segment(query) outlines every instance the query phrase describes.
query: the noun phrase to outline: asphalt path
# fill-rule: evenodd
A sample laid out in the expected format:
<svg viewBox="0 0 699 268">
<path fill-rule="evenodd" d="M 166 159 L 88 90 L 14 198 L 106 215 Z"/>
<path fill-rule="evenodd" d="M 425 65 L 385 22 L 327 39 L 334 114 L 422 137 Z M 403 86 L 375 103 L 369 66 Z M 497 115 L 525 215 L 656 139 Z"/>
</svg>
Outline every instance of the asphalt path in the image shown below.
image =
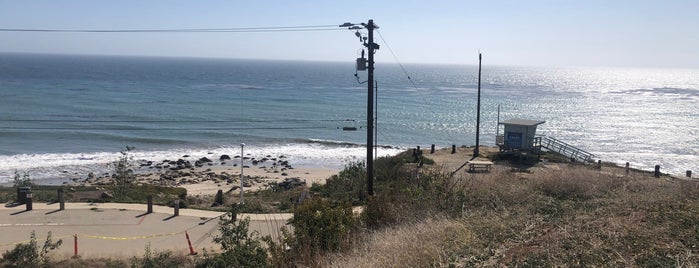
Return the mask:
<svg viewBox="0 0 699 268">
<path fill-rule="evenodd" d="M 130 258 L 134 256 L 142 256 L 148 246 L 155 252 L 170 251 L 174 253 L 190 254 L 190 249 L 186 236 L 188 235 L 194 251 L 198 253 L 205 249 L 210 252 L 219 251 L 220 247 L 213 242 L 213 237 L 218 234 L 218 218 L 225 213 L 211 211 L 188 209 L 179 209 L 179 216 L 174 216 L 174 208 L 162 206 L 153 206 L 153 213 L 146 213 L 147 208 L 145 204 L 103 203 L 65 203 L 65 210 L 59 210 L 59 204 L 50 204 L 34 203 L 32 211 L 27 211 L 25 205 L 10 207 L 0 207 L 0 252 L 11 250 L 17 243 L 28 243 L 32 231 L 36 232 L 37 240 L 41 248 L 50 230 L 54 241 L 62 239 L 64 244 L 51 254 L 59 259 L 72 257 L 75 253 L 75 241 L 77 236 L 77 252 L 80 257 L 99 257 Z M 238 218 L 250 217 L 250 232 L 255 231 L 262 235 L 271 235 L 275 238 L 279 233 L 279 228 L 285 225 L 292 215 L 288 213 L 279 214 L 240 214 Z"/>
</svg>

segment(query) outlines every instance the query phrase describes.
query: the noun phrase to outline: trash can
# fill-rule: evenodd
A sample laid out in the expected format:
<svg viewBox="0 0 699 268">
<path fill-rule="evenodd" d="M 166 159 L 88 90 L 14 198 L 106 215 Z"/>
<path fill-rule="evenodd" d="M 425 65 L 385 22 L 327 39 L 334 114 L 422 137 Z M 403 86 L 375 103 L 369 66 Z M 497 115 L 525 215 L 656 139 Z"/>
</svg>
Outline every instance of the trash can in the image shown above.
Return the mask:
<svg viewBox="0 0 699 268">
<path fill-rule="evenodd" d="M 18 187 L 17 190 L 17 202 L 22 204 L 26 204 L 28 201 L 28 196 L 30 196 L 32 192 L 31 189 L 31 187 Z"/>
</svg>

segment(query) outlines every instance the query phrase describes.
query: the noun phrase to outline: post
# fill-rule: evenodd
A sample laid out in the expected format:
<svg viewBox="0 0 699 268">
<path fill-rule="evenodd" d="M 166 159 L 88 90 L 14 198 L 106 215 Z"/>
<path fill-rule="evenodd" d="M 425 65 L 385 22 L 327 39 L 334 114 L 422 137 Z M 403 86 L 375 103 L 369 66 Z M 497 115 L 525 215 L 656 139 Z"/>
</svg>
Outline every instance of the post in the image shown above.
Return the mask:
<svg viewBox="0 0 699 268">
<path fill-rule="evenodd" d="M 598 160 L 598 167 L 596 168 L 601 169 L 602 167 L 602 160 Z"/>
<path fill-rule="evenodd" d="M 65 210 L 65 201 L 64 194 L 64 190 L 62 187 L 57 190 L 58 192 L 59 210 Z"/>
<path fill-rule="evenodd" d="M 78 238 L 77 234 L 74 234 L 74 258 L 77 258 L 78 256 Z"/>
<path fill-rule="evenodd" d="M 185 231 L 186 238 L 188 243 L 190 254 L 191 255 L 195 255 L 197 254 L 194 250 L 189 236 L 187 231 Z"/>
<path fill-rule="evenodd" d="M 480 119 L 480 111 L 481 101 L 480 103 L 481 95 L 481 62 L 482 56 L 480 52 L 479 54 L 479 59 L 478 80 L 478 84 L 477 105 L 477 114 L 476 135 L 476 146 L 474 150 L 474 154 L 473 157 L 475 158 L 479 156 L 479 141 Z"/>
<path fill-rule="evenodd" d="M 660 176 L 660 165 L 655 165 L 655 169 L 654 174 L 655 178 L 659 178 Z"/>
<path fill-rule="evenodd" d="M 178 199 L 174 201 L 174 212 L 173 216 L 179 216 L 180 202 L 180 200 Z"/>
<path fill-rule="evenodd" d="M 373 151 L 374 143 L 373 139 L 374 129 L 374 111 L 373 107 L 374 99 L 374 57 L 375 49 L 378 49 L 378 45 L 374 43 L 374 29 L 378 27 L 374 24 L 373 20 L 369 20 L 365 26 L 368 32 L 368 43 L 364 45 L 368 47 L 368 63 L 367 86 L 368 90 L 367 105 L 367 153 L 366 151 L 367 159 L 367 187 L 369 197 L 374 195 L 373 186 L 374 167 L 373 158 Z"/>
<path fill-rule="evenodd" d="M 431 144 L 430 154 L 434 154 L 435 150 L 435 144 Z"/>
<path fill-rule="evenodd" d="M 691 170 L 687 170 L 686 172 L 686 176 L 687 178 L 691 178 L 692 176 L 692 171 Z"/>
<path fill-rule="evenodd" d="M 26 194 L 26 211 L 30 211 L 33 210 L 33 206 L 32 193 L 30 192 Z"/>
<path fill-rule="evenodd" d="M 147 213 L 149 214 L 153 213 L 153 197 L 152 195 L 148 195 L 147 198 Z"/>
<path fill-rule="evenodd" d="M 630 171 L 630 163 L 628 162 L 626 162 L 625 168 L 625 172 L 628 174 Z"/>
<path fill-rule="evenodd" d="M 244 157 L 244 148 L 245 144 L 243 143 L 240 144 L 241 148 L 241 155 L 240 159 L 241 163 L 240 164 L 241 168 L 240 179 L 240 204 L 243 205 L 244 203 L 244 173 L 243 175 L 244 169 L 243 161 Z"/>
<path fill-rule="evenodd" d="M 454 145 L 452 145 L 452 149 L 451 154 L 455 154 L 456 152 L 456 146 Z"/>
</svg>

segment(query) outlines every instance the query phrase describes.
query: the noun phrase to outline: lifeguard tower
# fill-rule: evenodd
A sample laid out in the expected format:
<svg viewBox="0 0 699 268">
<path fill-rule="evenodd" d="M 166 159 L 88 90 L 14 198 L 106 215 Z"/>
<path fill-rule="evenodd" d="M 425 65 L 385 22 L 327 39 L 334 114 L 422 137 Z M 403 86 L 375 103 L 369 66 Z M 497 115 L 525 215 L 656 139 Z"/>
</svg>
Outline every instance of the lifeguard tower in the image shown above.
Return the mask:
<svg viewBox="0 0 699 268">
<path fill-rule="evenodd" d="M 497 136 L 496 142 L 499 147 L 501 152 L 528 152 L 530 153 L 539 154 L 541 150 L 541 137 L 536 137 L 536 132 L 537 126 L 545 123 L 545 121 L 522 119 L 511 119 L 498 123 L 504 126 L 504 134 Z"/>
<path fill-rule="evenodd" d="M 500 149 L 500 153 L 509 153 L 514 154 L 519 153 L 541 155 L 543 150 L 559 154 L 574 161 L 579 161 L 585 163 L 594 163 L 593 159 L 594 155 L 590 153 L 552 137 L 538 136 L 536 132 L 537 127 L 546 121 L 522 119 L 512 119 L 497 123 L 504 126 L 504 134 L 496 136 L 496 144 Z"/>
</svg>

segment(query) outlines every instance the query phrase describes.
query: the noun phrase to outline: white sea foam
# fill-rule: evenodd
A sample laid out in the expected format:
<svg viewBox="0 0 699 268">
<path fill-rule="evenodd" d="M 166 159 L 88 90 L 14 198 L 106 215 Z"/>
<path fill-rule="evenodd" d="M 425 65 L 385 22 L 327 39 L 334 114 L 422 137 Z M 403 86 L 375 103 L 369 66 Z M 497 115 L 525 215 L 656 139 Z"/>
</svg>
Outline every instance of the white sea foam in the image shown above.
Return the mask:
<svg viewBox="0 0 699 268">
<path fill-rule="evenodd" d="M 111 172 L 110 163 L 117 161 L 121 155 L 119 152 L 99 152 L 95 153 L 35 154 L 25 154 L 6 156 L 0 156 L 0 183 L 12 182 L 15 172 L 22 174 L 27 173 L 33 179 L 39 183 L 43 181 L 64 181 L 75 178 L 86 178 L 90 172 L 99 175 Z M 243 152 L 245 156 L 261 158 L 268 156 L 275 158 L 282 156 L 294 166 L 340 169 L 350 162 L 362 161 L 367 157 L 365 148 L 354 145 L 344 145 L 336 146 L 314 143 L 291 143 L 289 144 L 259 145 L 250 144 L 244 147 Z M 186 159 L 193 162 L 200 158 L 206 157 L 216 161 L 223 153 L 232 157 L 240 155 L 241 150 L 239 146 L 227 147 L 190 149 L 179 149 L 155 151 L 142 151 L 136 150 L 129 153 L 135 162 L 140 163 L 151 161 L 155 163 L 170 160 Z M 403 150 L 396 148 L 378 148 L 377 157 L 395 155 Z M 145 168 L 140 172 L 146 172 Z M 235 159 L 231 161 L 240 161 Z"/>
</svg>

